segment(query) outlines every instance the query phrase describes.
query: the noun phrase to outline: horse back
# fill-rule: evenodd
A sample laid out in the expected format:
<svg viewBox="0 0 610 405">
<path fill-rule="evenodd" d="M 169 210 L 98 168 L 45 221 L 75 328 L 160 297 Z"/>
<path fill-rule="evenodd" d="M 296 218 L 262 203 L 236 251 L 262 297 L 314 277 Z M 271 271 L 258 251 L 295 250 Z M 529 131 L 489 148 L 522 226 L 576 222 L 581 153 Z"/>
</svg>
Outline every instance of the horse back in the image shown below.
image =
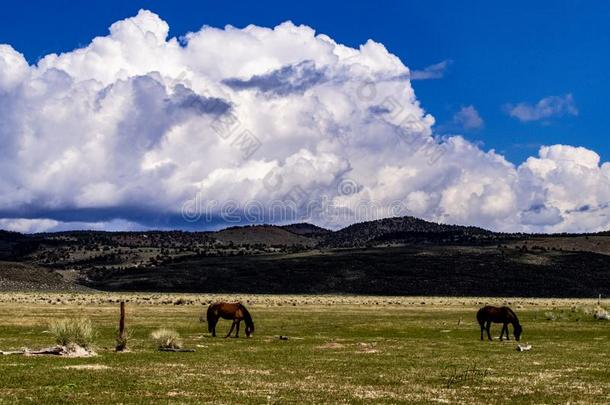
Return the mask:
<svg viewBox="0 0 610 405">
<path fill-rule="evenodd" d="M 243 312 L 241 303 L 234 303 L 218 302 L 220 303 L 215 303 L 210 306 L 217 315 L 225 319 L 243 319 Z"/>
<path fill-rule="evenodd" d="M 510 322 L 516 319 L 516 315 L 510 308 L 505 306 L 501 307 L 490 306 L 486 306 L 477 311 L 477 319 L 480 324 L 487 321 L 490 321 L 494 323 L 501 323 Z"/>
</svg>

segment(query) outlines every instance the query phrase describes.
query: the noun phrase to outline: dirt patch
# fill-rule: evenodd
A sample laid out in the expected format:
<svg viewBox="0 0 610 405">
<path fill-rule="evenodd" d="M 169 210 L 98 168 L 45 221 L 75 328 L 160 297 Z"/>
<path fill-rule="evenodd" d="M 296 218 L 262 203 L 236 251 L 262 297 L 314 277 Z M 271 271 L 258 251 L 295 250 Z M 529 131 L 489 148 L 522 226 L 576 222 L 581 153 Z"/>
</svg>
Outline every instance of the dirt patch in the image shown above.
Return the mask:
<svg viewBox="0 0 610 405">
<path fill-rule="evenodd" d="M 315 347 L 318 349 L 340 349 L 346 347 L 343 344 L 335 342 L 331 342 Z"/>
<path fill-rule="evenodd" d="M 87 370 L 104 370 L 112 368 L 110 367 L 105 365 L 95 364 L 85 364 L 83 365 L 75 365 L 65 366 L 62 368 L 66 369 Z"/>
<path fill-rule="evenodd" d="M 377 353 L 380 351 L 379 350 L 375 348 L 376 344 L 377 343 L 369 343 L 361 342 L 357 344 L 358 349 L 358 353 L 363 353 L 370 354 Z"/>
<path fill-rule="evenodd" d="M 344 344 L 336 342 L 329 342 L 322 345 L 315 347 L 318 349 L 327 350 L 331 350 L 342 349 L 348 347 L 352 348 L 356 347 L 356 353 L 377 353 L 380 351 L 376 347 L 376 343 L 370 343 L 360 342 L 356 344 Z"/>
</svg>

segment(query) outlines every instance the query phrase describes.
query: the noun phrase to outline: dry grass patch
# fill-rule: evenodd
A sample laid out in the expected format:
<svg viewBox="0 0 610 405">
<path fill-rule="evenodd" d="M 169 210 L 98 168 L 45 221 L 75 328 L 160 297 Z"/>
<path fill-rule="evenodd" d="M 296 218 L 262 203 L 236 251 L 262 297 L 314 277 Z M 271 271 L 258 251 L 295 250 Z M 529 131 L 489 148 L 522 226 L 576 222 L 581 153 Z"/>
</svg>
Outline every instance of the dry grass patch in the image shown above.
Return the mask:
<svg viewBox="0 0 610 405">
<path fill-rule="evenodd" d="M 105 365 L 97 364 L 85 364 L 83 365 L 72 365 L 62 367 L 65 369 L 86 370 L 106 370 L 112 368 L 110 367 Z"/>
<path fill-rule="evenodd" d="M 158 349 L 182 349 L 182 341 L 178 332 L 177 331 L 165 328 L 161 328 L 156 330 L 151 333 L 150 337 L 153 341 Z"/>
<path fill-rule="evenodd" d="M 335 342 L 331 342 L 315 347 L 318 349 L 341 349 L 345 347 L 343 344 Z"/>
<path fill-rule="evenodd" d="M 88 319 L 82 318 L 76 319 L 64 319 L 51 322 L 48 329 L 55 339 L 56 343 L 61 346 L 67 346 L 77 345 L 83 348 L 90 348 L 92 345 L 96 335 L 92 322 Z"/>
</svg>

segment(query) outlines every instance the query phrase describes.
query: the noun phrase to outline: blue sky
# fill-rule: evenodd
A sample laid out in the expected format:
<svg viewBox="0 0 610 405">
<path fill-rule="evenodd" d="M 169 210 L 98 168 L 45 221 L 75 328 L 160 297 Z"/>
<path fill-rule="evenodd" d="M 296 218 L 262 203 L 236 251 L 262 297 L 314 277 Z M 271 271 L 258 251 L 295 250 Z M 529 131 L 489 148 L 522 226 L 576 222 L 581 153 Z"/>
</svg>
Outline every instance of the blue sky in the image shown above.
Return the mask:
<svg viewBox="0 0 610 405">
<path fill-rule="evenodd" d="M 439 133 L 454 132 L 463 133 L 470 141 L 480 142 L 483 149 L 495 149 L 517 164 L 530 155 L 535 155 L 540 145 L 557 143 L 580 145 L 596 151 L 604 161 L 610 159 L 610 145 L 606 135 L 610 120 L 607 108 L 610 103 L 610 3 L 599 1 L 572 1 L 511 2 L 510 6 L 499 6 L 486 1 L 457 2 L 453 1 L 353 2 L 310 1 L 301 3 L 278 1 L 234 2 L 230 5 L 217 1 L 183 1 L 179 3 L 158 1 L 109 1 L 100 2 L 44 1 L 6 2 L 0 17 L 0 43 L 9 43 L 33 62 L 47 53 L 66 51 L 88 44 L 92 37 L 106 34 L 110 23 L 135 14 L 139 8 L 146 8 L 159 14 L 171 27 L 170 35 L 178 36 L 199 29 L 204 24 L 219 27 L 229 24 L 240 27 L 250 24 L 273 26 L 286 20 L 308 25 L 346 45 L 357 46 L 370 38 L 382 43 L 413 70 L 444 61 L 451 61 L 441 79 L 415 81 L 413 85 L 422 106 L 436 118 Z M 508 103 L 535 103 L 546 97 L 571 94 L 579 115 L 566 114 L 524 123 L 508 116 L 503 106 Z M 452 124 L 454 114 L 463 107 L 473 105 L 485 123 L 481 128 L 457 128 Z"/>
</svg>

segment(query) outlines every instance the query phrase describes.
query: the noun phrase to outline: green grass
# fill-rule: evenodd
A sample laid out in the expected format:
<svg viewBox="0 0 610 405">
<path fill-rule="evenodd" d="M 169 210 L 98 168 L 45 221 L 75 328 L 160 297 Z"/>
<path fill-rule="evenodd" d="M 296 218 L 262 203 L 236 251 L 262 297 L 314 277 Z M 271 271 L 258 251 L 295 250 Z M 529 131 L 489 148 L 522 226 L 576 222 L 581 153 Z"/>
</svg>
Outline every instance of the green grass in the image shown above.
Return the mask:
<svg viewBox="0 0 610 405">
<path fill-rule="evenodd" d="M 407 299 L 325 297 L 314 304 L 300 297 L 253 297 L 250 307 L 256 326 L 254 339 L 210 338 L 206 325 L 198 321 L 204 306 L 163 304 L 174 300 L 162 298 L 152 304 L 127 303 L 127 325 L 131 332 L 130 353 L 113 353 L 119 307 L 95 295 L 86 296 L 81 304 L 50 304 L 48 297 L 32 294 L 29 304 L 22 293 L 19 303 L 9 302 L 15 298 L 8 293 L 0 298 L 0 350 L 52 346 L 54 337 L 46 331 L 51 320 L 74 316 L 90 318 L 98 333 L 95 345 L 99 357 L 71 359 L 51 357 L 0 356 L 0 402 L 64 403 L 69 402 L 107 403 L 414 403 L 610 403 L 610 368 L 609 321 L 595 321 L 589 311 L 596 306 L 594 302 L 530 300 L 513 301 L 524 326 L 523 341 L 533 345 L 530 352 L 516 352 L 516 342 L 481 342 L 474 315 L 480 302 L 503 302 L 491 299 Z M 162 327 L 179 331 L 186 348 L 194 348 L 196 353 L 157 352 L 149 337 L 152 331 Z M 226 333 L 231 323 L 222 320 L 218 328 L 219 335 Z M 545 315 L 550 310 L 558 315 L 550 322 Z M 497 338 L 501 327 L 495 325 L 493 333 Z M 278 335 L 287 335 L 289 340 L 279 340 Z"/>
</svg>

